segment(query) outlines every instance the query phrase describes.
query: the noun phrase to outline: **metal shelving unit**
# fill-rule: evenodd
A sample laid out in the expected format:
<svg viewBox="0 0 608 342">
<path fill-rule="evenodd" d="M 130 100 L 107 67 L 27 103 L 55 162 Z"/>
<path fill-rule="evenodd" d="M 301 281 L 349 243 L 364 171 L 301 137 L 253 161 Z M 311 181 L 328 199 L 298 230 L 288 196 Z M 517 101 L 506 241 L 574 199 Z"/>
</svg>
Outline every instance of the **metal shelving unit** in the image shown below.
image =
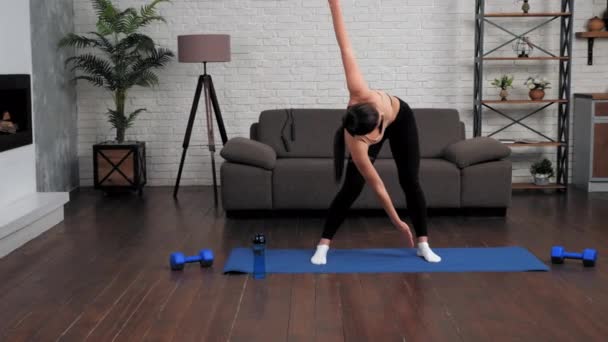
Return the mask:
<svg viewBox="0 0 608 342">
<path fill-rule="evenodd" d="M 543 187 L 525 183 L 513 183 L 513 189 L 540 189 L 548 188 L 565 190 L 568 180 L 569 113 L 570 109 L 571 87 L 573 24 L 573 6 L 574 0 L 561 0 L 561 12 L 525 13 L 485 13 L 485 0 L 476 0 L 475 9 L 475 47 L 474 70 L 474 137 L 482 134 L 484 108 L 508 119 L 513 122 L 487 135 L 492 136 L 516 124 L 524 127 L 542 137 L 544 141 L 528 144 L 507 144 L 510 148 L 523 147 L 555 147 L 557 155 L 556 176 L 556 183 Z M 531 100 L 520 100 L 496 101 L 483 99 L 483 74 L 484 62 L 499 61 L 510 61 L 557 61 L 559 65 L 559 97 L 555 99 L 535 101 Z M 489 55 L 518 39 L 554 21 L 560 21 L 560 42 L 559 55 L 554 54 L 538 45 L 530 43 L 537 50 L 543 52 L 546 56 L 530 57 L 493 57 Z M 522 121 L 547 108 L 555 104 L 558 108 L 558 132 L 556 138 L 551 138 L 526 124 Z M 530 18 L 547 18 L 542 23 L 520 34 L 513 32 L 488 18 Z M 485 24 L 491 25 L 512 36 L 512 39 L 487 51 L 484 47 L 484 30 Z M 506 105 L 529 104 L 540 104 L 539 108 L 518 119 L 513 118 L 504 111 L 496 108 L 497 104 Z"/>
</svg>

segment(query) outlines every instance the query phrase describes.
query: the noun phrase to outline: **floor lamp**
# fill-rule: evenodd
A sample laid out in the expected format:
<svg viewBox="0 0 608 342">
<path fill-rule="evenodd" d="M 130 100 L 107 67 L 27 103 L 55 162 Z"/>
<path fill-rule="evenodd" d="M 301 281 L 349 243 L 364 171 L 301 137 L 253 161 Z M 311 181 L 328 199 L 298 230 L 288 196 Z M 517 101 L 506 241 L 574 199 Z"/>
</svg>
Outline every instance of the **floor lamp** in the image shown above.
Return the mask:
<svg viewBox="0 0 608 342">
<path fill-rule="evenodd" d="M 230 35 L 208 34 L 198 34 L 196 35 L 186 35 L 178 36 L 178 58 L 180 63 L 203 63 L 204 73 L 199 76 L 194 99 L 191 110 L 183 143 L 183 151 L 173 195 L 176 199 L 178 191 L 186 155 L 190 140 L 193 126 L 200 98 L 202 92 L 204 93 L 205 101 L 208 146 L 211 158 L 214 190 L 214 202 L 217 207 L 218 202 L 217 193 L 217 185 L 214 153 L 215 155 L 215 144 L 213 128 L 213 120 L 212 113 L 214 111 L 223 144 L 227 143 L 227 137 L 225 128 L 213 83 L 211 76 L 207 74 L 207 62 L 230 62 Z"/>
</svg>

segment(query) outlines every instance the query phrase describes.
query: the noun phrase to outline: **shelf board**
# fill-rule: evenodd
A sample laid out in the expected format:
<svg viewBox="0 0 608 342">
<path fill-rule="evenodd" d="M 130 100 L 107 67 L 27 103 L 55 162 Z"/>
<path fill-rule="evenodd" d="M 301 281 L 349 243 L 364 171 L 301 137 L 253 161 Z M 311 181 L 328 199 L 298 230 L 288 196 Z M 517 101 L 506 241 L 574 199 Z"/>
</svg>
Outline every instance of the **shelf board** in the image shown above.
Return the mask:
<svg viewBox="0 0 608 342">
<path fill-rule="evenodd" d="M 504 101 L 500 100 L 484 100 L 480 102 L 483 104 L 524 104 L 545 103 L 567 103 L 568 101 L 569 100 L 561 99 L 544 99 L 542 100 L 508 100 Z"/>
<path fill-rule="evenodd" d="M 568 12 L 543 12 L 533 13 L 513 12 L 507 12 L 503 13 L 486 13 L 484 17 L 552 17 L 569 16 L 572 14 Z"/>
<path fill-rule="evenodd" d="M 536 185 L 533 183 L 512 183 L 512 189 L 516 190 L 525 189 L 566 189 L 566 186 L 564 185 L 553 183 L 543 186 Z"/>
<path fill-rule="evenodd" d="M 577 93 L 573 95 L 576 97 L 578 97 L 589 98 L 595 100 L 608 100 L 608 93 Z"/>
<path fill-rule="evenodd" d="M 597 31 L 593 32 L 576 32 L 576 37 L 581 38 L 608 38 L 608 31 Z"/>
<path fill-rule="evenodd" d="M 566 145 L 564 143 L 554 142 L 536 142 L 534 143 L 502 143 L 506 146 L 511 147 L 555 147 L 562 146 Z"/>
<path fill-rule="evenodd" d="M 483 60 L 490 61 L 522 61 L 541 60 L 568 60 L 571 58 L 569 57 L 558 57 L 544 56 L 542 57 L 484 57 L 480 58 Z"/>
</svg>

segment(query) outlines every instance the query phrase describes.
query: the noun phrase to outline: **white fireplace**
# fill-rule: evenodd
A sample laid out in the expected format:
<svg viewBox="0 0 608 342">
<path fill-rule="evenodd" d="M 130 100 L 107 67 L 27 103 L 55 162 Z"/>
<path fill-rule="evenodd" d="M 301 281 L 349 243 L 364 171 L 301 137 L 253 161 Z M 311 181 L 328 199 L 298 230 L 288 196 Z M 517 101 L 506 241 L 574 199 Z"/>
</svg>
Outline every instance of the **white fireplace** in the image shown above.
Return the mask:
<svg viewBox="0 0 608 342">
<path fill-rule="evenodd" d="M 68 194 L 63 192 L 59 193 L 38 193 L 36 186 L 36 172 L 35 149 L 34 144 L 26 140 L 14 144 L 10 149 L 0 152 L 0 257 L 4 256 L 20 246 L 63 220 L 63 206 L 68 200 Z M 0 0 L 0 48 L 2 52 L 0 58 L 0 75 L 32 75 L 32 63 L 30 29 L 30 14 L 29 1 Z M 19 118 L 14 121 L 22 127 L 28 126 L 27 122 Z M 9 135 L 11 131 L 9 125 L 5 124 L 8 128 L 7 140 L 21 140 Z M 35 133 L 34 121 L 30 118 L 28 129 Z M 31 114 L 33 119 L 37 112 L 37 108 L 32 108 Z M 9 109 L 9 111 L 19 111 L 19 109 Z M 36 135 L 32 134 L 34 141 Z M 15 133 L 20 133 L 18 128 Z"/>
</svg>

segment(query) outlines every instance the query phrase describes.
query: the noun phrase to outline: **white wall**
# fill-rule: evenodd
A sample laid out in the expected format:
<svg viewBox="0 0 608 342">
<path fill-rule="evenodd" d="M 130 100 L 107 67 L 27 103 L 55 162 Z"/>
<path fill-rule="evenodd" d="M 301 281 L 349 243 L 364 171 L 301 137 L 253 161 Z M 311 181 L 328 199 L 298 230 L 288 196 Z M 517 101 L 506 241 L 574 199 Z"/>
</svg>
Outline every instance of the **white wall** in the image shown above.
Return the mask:
<svg viewBox="0 0 608 342">
<path fill-rule="evenodd" d="M 0 45 L 1 49 L 0 56 L 0 74 L 31 74 L 32 64 L 30 37 L 30 20 L 29 1 L 0 0 Z M 34 145 L 33 144 L 0 153 L 0 205 L 10 202 L 25 195 L 36 192 L 36 178 Z"/>
<path fill-rule="evenodd" d="M 343 108 L 347 102 L 344 78 L 326 0 L 179 0 L 161 7 L 168 24 L 151 27 L 149 34 L 163 46 L 176 50 L 176 35 L 192 33 L 227 33 L 232 35 L 233 62 L 210 65 L 230 138 L 248 135 L 249 126 L 264 109 L 291 107 Z M 471 137 L 472 123 L 474 25 L 474 0 L 343 0 L 343 5 L 348 27 L 362 69 L 371 86 L 383 89 L 406 100 L 413 107 L 453 107 L 459 110 Z M 131 93 L 130 108 L 147 107 L 148 113 L 142 114 L 135 127 L 126 133 L 129 139 L 146 140 L 148 148 L 149 185 L 172 185 L 178 169 L 182 141 L 199 69 L 195 66 L 175 63 L 159 74 L 163 82 L 157 90 L 137 90 Z M 110 95 L 84 84 L 78 86 L 80 172 L 82 185 L 92 185 L 91 145 L 114 136 L 104 113 L 112 104 Z M 607 92 L 608 41 L 596 40 L 595 65 L 586 65 L 586 41 L 576 39 L 574 45 L 573 92 Z M 501 62 L 487 64 L 485 88 L 487 97 L 497 97 L 498 92 L 488 86 L 491 79 L 503 73 L 514 73 L 517 89 L 511 92 L 513 98 L 525 98 L 527 92 L 522 84 L 528 75 L 542 74 L 555 83 L 546 97 L 555 97 L 557 93 L 557 62 Z M 207 149 L 195 145 L 205 145 L 203 115 L 199 114 L 181 184 L 211 184 L 210 163 Z M 588 18 L 602 13 L 606 0 L 576 1 L 574 31 L 582 31 Z M 95 29 L 95 18 L 89 0 L 75 0 L 75 31 L 84 33 Z M 543 150 L 532 149 L 515 152 L 514 181 L 527 181 L 529 161 L 541 157 Z M 529 35 L 532 41 L 556 51 L 559 40 L 559 23 L 554 23 L 549 27 Z M 553 137 L 556 133 L 556 107 L 526 121 Z M 495 19 L 507 24 L 514 32 L 521 32 L 544 19 Z M 519 11 L 519 5 L 512 1 L 488 1 L 488 11 Z M 486 49 L 504 41 L 507 35 L 487 25 Z M 560 1 L 531 1 L 532 11 L 558 11 Z M 488 114 L 484 128 L 485 134 L 509 122 L 495 114 Z M 501 137 L 537 138 L 522 128 L 515 126 Z M 142 5 L 144 0 L 116 0 L 122 7 Z M 532 108 L 518 107 L 520 115 Z M 510 43 L 504 53 L 513 56 Z"/>
</svg>

